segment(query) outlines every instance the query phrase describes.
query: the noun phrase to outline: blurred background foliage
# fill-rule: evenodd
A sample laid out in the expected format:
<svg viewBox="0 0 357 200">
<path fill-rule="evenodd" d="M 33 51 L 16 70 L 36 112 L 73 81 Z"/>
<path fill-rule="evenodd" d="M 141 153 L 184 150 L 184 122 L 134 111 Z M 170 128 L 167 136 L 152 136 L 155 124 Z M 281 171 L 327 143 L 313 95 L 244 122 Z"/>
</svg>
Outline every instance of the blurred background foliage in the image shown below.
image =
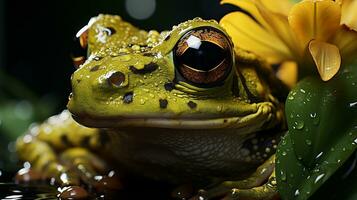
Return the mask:
<svg viewBox="0 0 357 200">
<path fill-rule="evenodd" d="M 70 57 L 71 47 L 75 33 L 88 22 L 91 17 L 101 13 L 116 14 L 121 16 L 126 20 L 143 29 L 167 30 L 180 22 L 197 17 L 219 20 L 223 15 L 238 8 L 228 5 L 220 5 L 219 0 L 112 0 L 40 1 L 36 0 L 30 1 L 18 1 L 2 0 L 0 4 L 0 171 L 13 172 L 17 170 L 16 159 L 14 152 L 14 142 L 19 135 L 23 134 L 31 123 L 41 121 L 65 108 L 67 97 L 70 92 L 70 76 L 74 70 Z"/>
</svg>

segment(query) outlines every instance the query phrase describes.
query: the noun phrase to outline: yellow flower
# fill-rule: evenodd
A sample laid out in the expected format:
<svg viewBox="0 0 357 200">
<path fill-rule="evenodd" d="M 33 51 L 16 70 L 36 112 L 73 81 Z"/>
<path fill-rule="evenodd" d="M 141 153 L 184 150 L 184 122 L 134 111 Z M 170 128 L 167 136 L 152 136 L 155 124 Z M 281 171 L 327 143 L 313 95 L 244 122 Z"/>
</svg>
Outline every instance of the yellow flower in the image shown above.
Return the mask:
<svg viewBox="0 0 357 200">
<path fill-rule="evenodd" d="M 231 36 L 235 46 L 255 53 L 265 58 L 271 63 L 282 63 L 288 61 L 293 61 L 297 63 L 300 69 L 300 74 L 313 72 L 313 68 L 309 67 L 313 63 L 317 68 L 318 72 L 324 82 L 330 79 L 339 71 L 342 56 L 344 64 L 354 59 L 353 55 L 357 55 L 357 0 L 304 0 L 294 4 L 288 0 L 222 0 L 221 3 L 227 3 L 235 5 L 243 9 L 246 12 L 233 12 L 228 14 L 221 19 L 220 23 L 227 31 Z M 291 77 L 285 79 L 294 79 L 291 74 L 284 74 Z"/>
</svg>

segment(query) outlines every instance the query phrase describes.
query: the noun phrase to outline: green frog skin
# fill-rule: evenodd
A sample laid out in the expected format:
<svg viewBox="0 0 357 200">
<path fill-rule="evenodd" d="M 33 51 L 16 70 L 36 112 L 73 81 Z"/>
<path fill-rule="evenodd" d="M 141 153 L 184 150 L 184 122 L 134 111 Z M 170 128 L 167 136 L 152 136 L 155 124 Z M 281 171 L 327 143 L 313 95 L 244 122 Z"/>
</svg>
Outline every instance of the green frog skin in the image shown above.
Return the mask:
<svg viewBox="0 0 357 200">
<path fill-rule="evenodd" d="M 283 102 L 287 91 L 284 85 L 276 78 L 270 66 L 253 54 L 233 47 L 230 38 L 222 27 L 215 21 L 196 18 L 174 26 L 172 30 L 162 32 L 141 30 L 122 20 L 119 16 L 100 15 L 91 19 L 89 23 L 78 35 L 82 47 L 86 48 L 87 56 L 77 58 L 78 68 L 71 77 L 72 89 L 68 104 L 68 109 L 37 126 L 32 127 L 25 135 L 17 140 L 16 148 L 20 159 L 29 162 L 34 170 L 41 171 L 44 176 L 52 178 L 59 185 L 79 185 L 81 181 L 89 185 L 95 185 L 102 175 L 114 166 L 136 175 L 180 185 L 191 182 L 207 190 L 199 195 L 208 199 L 226 195 L 232 198 L 263 199 L 275 198 L 277 195 L 274 177 L 274 156 L 276 145 L 286 128 L 283 111 Z"/>
</svg>

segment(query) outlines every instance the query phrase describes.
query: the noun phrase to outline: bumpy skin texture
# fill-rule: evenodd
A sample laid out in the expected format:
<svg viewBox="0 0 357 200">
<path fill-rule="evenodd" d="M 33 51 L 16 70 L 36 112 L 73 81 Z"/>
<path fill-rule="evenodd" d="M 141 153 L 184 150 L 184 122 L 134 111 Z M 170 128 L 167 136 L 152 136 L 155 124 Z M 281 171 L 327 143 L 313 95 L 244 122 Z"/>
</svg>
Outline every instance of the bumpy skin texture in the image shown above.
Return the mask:
<svg viewBox="0 0 357 200">
<path fill-rule="evenodd" d="M 228 34 L 214 21 L 208 21 L 197 18 L 178 25 L 168 32 L 146 31 L 140 30 L 116 16 L 100 15 L 91 19 L 87 27 L 88 58 L 72 76 L 72 93 L 69 99 L 68 108 L 76 122 L 72 118 L 68 111 L 50 118 L 41 125 L 31 129 L 28 134 L 18 140 L 16 148 L 21 159 L 30 161 L 33 167 L 56 179 L 62 185 L 78 184 L 78 179 L 83 179 L 83 175 L 74 175 L 65 163 L 69 160 L 83 164 L 89 173 L 88 177 L 84 176 L 89 184 L 94 182 L 90 180 L 99 171 L 105 171 L 107 162 L 98 159 L 94 154 L 100 155 L 105 160 L 125 170 L 152 178 L 177 183 L 192 181 L 199 183 L 221 182 L 227 179 L 238 180 L 253 177 L 250 181 L 255 183 L 251 187 L 257 186 L 263 182 L 254 174 L 257 168 L 273 155 L 278 141 L 285 127 L 281 102 L 286 96 L 275 97 L 287 92 L 284 87 L 274 76 L 270 67 L 254 55 L 245 51 L 234 52 Z M 182 75 L 175 60 L 177 43 L 193 30 L 216 31 L 212 34 L 200 33 L 204 35 L 202 41 L 207 40 L 216 42 L 220 46 L 220 41 L 209 39 L 215 36 L 226 41 L 225 46 L 230 64 L 226 76 L 215 85 L 195 84 Z M 62 174 L 70 174 L 67 179 L 60 179 Z M 222 188 L 230 188 L 229 183 Z M 92 159 L 97 159 L 93 164 Z M 269 177 L 270 173 L 263 178 Z"/>
</svg>

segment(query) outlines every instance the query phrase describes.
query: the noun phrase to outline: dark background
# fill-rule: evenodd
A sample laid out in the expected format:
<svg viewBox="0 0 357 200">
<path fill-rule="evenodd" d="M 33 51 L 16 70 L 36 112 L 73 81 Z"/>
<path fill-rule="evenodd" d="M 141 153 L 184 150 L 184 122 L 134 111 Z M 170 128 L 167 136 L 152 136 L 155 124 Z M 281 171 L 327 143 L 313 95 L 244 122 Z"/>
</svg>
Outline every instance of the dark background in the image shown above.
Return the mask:
<svg viewBox="0 0 357 200">
<path fill-rule="evenodd" d="M 18 169 L 14 143 L 17 137 L 25 132 L 31 123 L 40 122 L 50 116 L 59 112 L 65 108 L 68 96 L 70 92 L 70 76 L 74 70 L 70 56 L 74 36 L 79 29 L 86 25 L 90 18 L 102 13 L 119 15 L 136 26 L 146 30 L 155 29 L 159 31 L 170 30 L 172 26 L 189 19 L 196 17 L 219 20 L 225 14 L 238 8 L 230 5 L 220 5 L 220 0 L 110 0 L 36 1 L 1 0 L 0 5 L 0 183 L 2 171 L 13 171 Z M 136 11 L 144 10 L 150 7 L 144 3 L 155 2 L 155 10 L 151 16 L 143 19 L 136 19 L 134 15 L 129 12 L 128 3 L 134 4 L 138 3 L 131 8 Z"/>
</svg>

